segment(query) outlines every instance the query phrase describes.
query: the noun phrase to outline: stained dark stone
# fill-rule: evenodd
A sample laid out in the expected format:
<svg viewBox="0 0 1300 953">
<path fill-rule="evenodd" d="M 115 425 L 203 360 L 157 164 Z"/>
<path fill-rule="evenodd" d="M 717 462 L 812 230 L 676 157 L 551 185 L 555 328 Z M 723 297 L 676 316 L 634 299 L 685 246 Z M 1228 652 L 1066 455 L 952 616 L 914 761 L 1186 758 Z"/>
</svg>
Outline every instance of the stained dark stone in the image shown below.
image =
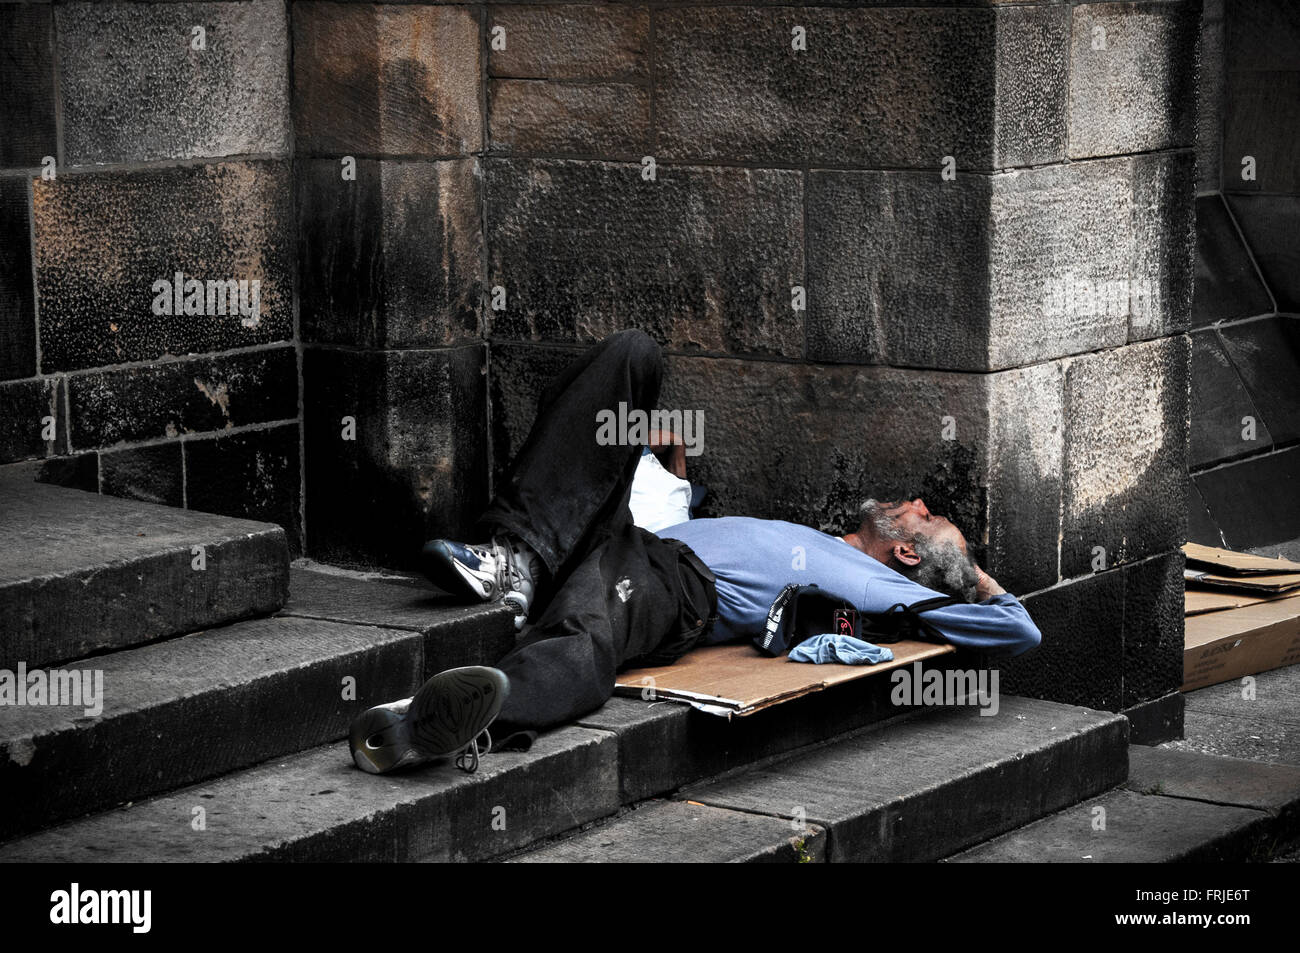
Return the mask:
<svg viewBox="0 0 1300 953">
<path fill-rule="evenodd" d="M 294 348 L 286 346 L 259 351 L 74 375 L 68 377 L 74 446 L 82 448 L 220 430 L 243 425 L 290 419 L 298 417 L 297 368 Z"/>
<path fill-rule="evenodd" d="M 179 441 L 169 443 L 105 452 L 100 454 L 101 489 L 104 494 L 178 507 L 184 505 L 184 479 L 182 473 L 182 449 Z"/>
<path fill-rule="evenodd" d="M 300 318 L 303 340 L 380 347 L 437 346 L 477 336 L 481 300 L 482 232 L 479 199 L 481 174 L 475 161 L 415 162 L 357 160 L 355 180 L 344 180 L 339 160 L 304 160 L 297 165 L 299 271 L 301 278 Z"/>
<path fill-rule="evenodd" d="M 1051 699 L 1065 703 L 1114 711 L 1121 707 L 1125 666 L 1124 643 L 1124 571 L 1115 569 L 1025 597 L 1024 605 L 1043 635 L 1039 648 L 1016 658 L 997 661 L 1001 693 Z"/>
<path fill-rule="evenodd" d="M 1227 548 L 1242 550 L 1263 547 L 1300 538 L 1300 495 L 1294 489 L 1300 485 L 1300 447 L 1252 458 L 1197 474 L 1194 480 L 1213 518 L 1222 531 Z"/>
<path fill-rule="evenodd" d="M 1230 355 L 1274 441 L 1284 443 L 1300 437 L 1300 317 L 1277 316 L 1258 321 L 1245 322 L 1221 328 L 1220 332 L 1226 351 Z"/>
<path fill-rule="evenodd" d="M 1184 557 L 1180 550 L 1124 568 L 1124 675 L 1122 705 L 1126 707 L 1159 698 L 1178 690 L 1183 680 L 1184 620 Z"/>
<path fill-rule="evenodd" d="M 299 430 L 296 424 L 187 441 L 185 445 L 186 502 L 189 509 L 216 514 L 280 524 L 285 530 L 291 554 L 301 553 Z"/>
<path fill-rule="evenodd" d="M 1188 466 L 1199 468 L 1220 461 L 1258 452 L 1269 447 L 1273 439 L 1265 422 L 1213 329 L 1209 329 L 1192 334 L 1191 424 Z M 1246 440 L 1248 417 L 1255 420 L 1254 440 Z"/>
<path fill-rule="evenodd" d="M 1225 166 L 1225 188 L 1234 192 L 1300 192 L 1300 156 L 1294 146 L 1300 138 L 1300 69 L 1290 71 L 1232 72 L 1228 76 L 1223 151 Z M 1248 181 L 1242 178 L 1242 161 L 1247 155 L 1255 159 L 1255 178 Z"/>
<path fill-rule="evenodd" d="M 34 184 L 37 288 L 40 302 L 41 370 L 46 373 L 256 345 L 291 338 L 293 332 L 291 224 L 288 168 L 282 163 L 248 162 L 67 175 Z M 175 295 L 154 289 L 157 282 L 175 283 L 176 272 L 213 286 L 190 300 L 203 314 L 175 314 Z M 230 313 L 228 287 L 215 282 L 246 281 L 243 295 L 250 317 Z M 170 300 L 174 313 L 153 313 Z M 254 289 L 258 294 L 254 316 Z"/>
<path fill-rule="evenodd" d="M 1221 195 L 1210 195 L 1196 199 L 1197 241 L 1195 264 L 1195 288 L 1192 303 L 1192 326 L 1204 326 L 1215 322 L 1264 314 L 1272 311 L 1272 302 L 1257 273 Z"/>
<path fill-rule="evenodd" d="M 1226 548 L 1220 529 L 1210 514 L 1196 481 L 1192 479 L 1189 483 L 1188 498 L 1189 518 L 1188 541 L 1218 548 Z"/>
<path fill-rule="evenodd" d="M 557 83 L 535 80 L 493 79 L 489 87 L 490 145 L 495 154 L 522 156 L 551 155 L 580 155 L 637 162 L 651 151 L 650 94 L 646 87 L 624 83 Z"/>
<path fill-rule="evenodd" d="M 0 462 L 10 462 L 60 454 L 68 452 L 68 440 L 65 426 L 63 389 L 57 379 L 36 379 L 0 383 Z M 52 425 L 54 439 L 46 441 L 44 435 Z"/>
<path fill-rule="evenodd" d="M 482 124 L 479 101 L 481 40 L 478 13 L 465 6 L 335 4 L 295 5 L 293 18 L 294 123 L 299 154 L 390 156 L 462 156 L 481 148 Z"/>
<path fill-rule="evenodd" d="M 1228 0 L 1227 61 L 1230 70 L 1300 70 L 1300 7 L 1288 0 Z"/>
<path fill-rule="evenodd" d="M 623 327 L 638 327 L 672 348 L 803 356 L 803 313 L 792 308 L 792 288 L 803 281 L 802 175 L 794 170 L 659 167 L 655 181 L 645 181 L 640 165 L 569 161 L 496 159 L 487 161 L 488 284 L 505 289 L 505 308 L 489 312 L 493 336 L 553 341 L 593 341 Z"/>
<path fill-rule="evenodd" d="M 36 167 L 44 156 L 57 154 L 55 116 L 51 15 L 52 5 L 39 3 L 0 3 L 0 131 L 0 167 Z"/>
<path fill-rule="evenodd" d="M 401 568 L 415 566 L 421 544 L 430 537 L 467 538 L 487 502 L 486 399 L 484 351 L 480 345 L 452 349 L 364 352 L 309 348 L 304 356 L 307 549 L 311 556 L 329 562 L 378 565 Z M 345 439 L 345 416 L 355 420 L 355 439 Z"/>
<path fill-rule="evenodd" d="M 1279 310 L 1286 312 L 1300 312 L 1300 244 L 1294 239 L 1300 231 L 1300 195 L 1227 195 L 1228 202 L 1261 271 L 1265 282 L 1276 300 Z"/>
<path fill-rule="evenodd" d="M 253 154 L 287 155 L 289 141 L 287 4 L 258 0 L 254 2 L 151 5 L 128 3 L 72 3 L 56 5 L 62 133 L 68 162 L 74 165 Z M 207 41 L 205 49 L 193 50 L 190 31 L 195 23 L 204 25 Z"/>
<path fill-rule="evenodd" d="M 34 478 L 39 482 L 91 492 L 99 492 L 99 456 L 97 452 L 87 452 L 65 456 L 49 458 L 35 464 Z"/>
<path fill-rule="evenodd" d="M 1064 481 L 1061 575 L 1067 579 L 1177 548 L 1185 541 L 1188 420 L 1187 385 L 1190 367 L 1189 345 L 1182 336 L 1082 357 L 1071 364 L 1066 373 Z"/>
<path fill-rule="evenodd" d="M 658 151 L 662 156 L 683 161 L 718 158 L 938 169 L 944 155 L 954 155 L 960 167 L 981 169 L 1053 161 L 1063 150 L 1068 12 L 1063 6 L 992 10 L 802 8 L 796 18 L 784 10 L 734 6 L 670 9 L 656 15 L 654 44 Z M 807 50 L 792 50 L 791 29 L 796 23 L 807 28 Z"/>
<path fill-rule="evenodd" d="M 494 6 L 489 13 L 489 31 L 499 27 L 505 31 L 507 42 L 504 49 L 490 49 L 488 59 L 489 74 L 494 77 L 563 80 L 602 80 L 645 81 L 649 76 L 648 45 L 651 17 L 647 8 L 616 5 L 512 5 Z"/>
<path fill-rule="evenodd" d="M 25 178 L 0 177 L 0 380 L 33 377 L 36 373 L 36 336 L 33 297 L 27 182 Z M 0 18 L 8 10 L 13 7 L 0 6 Z"/>
</svg>

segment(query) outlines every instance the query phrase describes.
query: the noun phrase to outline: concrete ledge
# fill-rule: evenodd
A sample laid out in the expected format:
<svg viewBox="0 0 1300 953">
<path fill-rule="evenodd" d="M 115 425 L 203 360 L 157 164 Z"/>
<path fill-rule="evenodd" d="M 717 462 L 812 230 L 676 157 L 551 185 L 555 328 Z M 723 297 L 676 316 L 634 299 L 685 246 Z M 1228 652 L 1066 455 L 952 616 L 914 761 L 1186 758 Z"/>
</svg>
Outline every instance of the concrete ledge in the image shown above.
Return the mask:
<svg viewBox="0 0 1300 953">
<path fill-rule="evenodd" d="M 284 603 L 288 588 L 288 546 L 283 529 L 274 525 L 125 500 L 30 482 L 15 474 L 0 480 L 0 534 L 7 542 L 0 556 L 0 668 L 15 669 L 20 661 L 33 668 L 274 611 Z M 206 569 L 192 569 L 192 546 L 204 546 Z"/>
<path fill-rule="evenodd" d="M 1265 812 L 1243 808 L 1208 804 L 1183 798 L 1145 795 L 1121 788 L 1077 805 L 952 858 L 953 862 L 1034 862 L 1095 863 L 1102 862 L 1153 863 L 1241 861 L 1258 858 L 1266 840 L 1270 818 Z M 1095 829 L 1104 820 L 1105 829 Z"/>
<path fill-rule="evenodd" d="M 1121 783 L 1127 775 L 1127 720 L 1118 715 L 1004 695 L 998 715 L 982 718 L 975 709 L 941 709 L 877 728 L 774 763 L 683 790 L 680 797 L 718 807 L 801 820 L 829 831 L 827 858 L 831 861 L 933 861 Z"/>
<path fill-rule="evenodd" d="M 600 823 L 582 832 L 509 858 L 511 863 L 589 863 L 612 862 L 653 863 L 686 863 L 821 862 L 825 860 L 826 832 L 814 827 L 800 833 L 790 823 L 769 817 L 724 810 L 690 802 L 653 801 L 606 823 Z"/>
</svg>

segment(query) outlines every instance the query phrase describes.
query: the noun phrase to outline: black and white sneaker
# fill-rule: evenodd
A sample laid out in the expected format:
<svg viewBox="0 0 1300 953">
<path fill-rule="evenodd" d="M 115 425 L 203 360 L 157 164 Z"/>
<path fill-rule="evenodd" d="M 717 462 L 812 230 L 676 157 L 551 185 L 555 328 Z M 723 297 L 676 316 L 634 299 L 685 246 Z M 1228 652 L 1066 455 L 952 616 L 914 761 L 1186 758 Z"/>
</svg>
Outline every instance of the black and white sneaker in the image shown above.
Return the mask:
<svg viewBox="0 0 1300 953">
<path fill-rule="evenodd" d="M 429 678 L 413 697 L 368 709 L 352 722 L 349 739 L 352 757 L 358 767 L 370 773 L 383 774 L 398 768 L 438 758 L 456 756 L 456 765 L 470 774 L 477 769 L 480 755 L 491 751 L 491 734 L 486 730 L 499 713 L 509 691 L 508 677 L 498 669 L 481 666 L 471 666 L 446 670 Z"/>
<path fill-rule="evenodd" d="M 428 541 L 422 550 L 421 567 L 425 575 L 438 586 L 451 593 L 484 602 L 500 602 L 511 606 L 515 611 L 515 627 L 521 628 L 526 620 L 543 568 L 540 558 L 523 542 L 512 536 L 495 537 L 490 543 L 475 545 L 440 539 Z"/>
</svg>

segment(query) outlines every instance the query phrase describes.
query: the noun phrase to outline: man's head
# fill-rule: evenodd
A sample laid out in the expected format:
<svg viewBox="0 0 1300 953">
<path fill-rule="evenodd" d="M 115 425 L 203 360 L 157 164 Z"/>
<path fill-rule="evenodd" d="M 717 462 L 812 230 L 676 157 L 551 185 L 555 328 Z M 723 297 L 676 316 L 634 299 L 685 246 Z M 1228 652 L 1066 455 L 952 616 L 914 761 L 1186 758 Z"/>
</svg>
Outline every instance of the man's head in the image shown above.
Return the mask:
<svg viewBox="0 0 1300 953">
<path fill-rule="evenodd" d="M 966 540 L 957 527 L 944 517 L 932 514 L 920 498 L 904 501 L 882 502 L 870 498 L 860 506 L 858 536 L 864 550 L 878 560 L 926 588 L 960 597 L 969 602 L 976 601 L 977 568 L 968 551 Z"/>
</svg>

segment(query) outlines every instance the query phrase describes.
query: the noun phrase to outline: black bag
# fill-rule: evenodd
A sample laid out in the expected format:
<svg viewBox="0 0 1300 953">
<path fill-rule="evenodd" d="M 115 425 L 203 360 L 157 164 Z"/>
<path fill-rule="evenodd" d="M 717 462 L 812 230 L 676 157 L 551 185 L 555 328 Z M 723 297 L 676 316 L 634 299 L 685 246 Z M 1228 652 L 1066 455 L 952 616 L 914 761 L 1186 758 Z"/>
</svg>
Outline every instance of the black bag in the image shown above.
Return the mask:
<svg viewBox="0 0 1300 953">
<path fill-rule="evenodd" d="M 827 595 L 815 585 L 789 584 L 782 589 L 770 608 L 764 632 L 754 638 L 754 643 L 759 650 L 768 656 L 780 656 L 813 635 L 835 631 L 836 613 L 855 613 L 858 621 L 854 637 L 876 644 L 889 644 L 904 640 L 946 642 L 941 633 L 921 616 L 924 611 L 965 602 L 957 597 L 943 596 L 922 600 L 911 605 L 897 603 L 884 612 L 868 613 L 858 611 L 851 603 Z"/>
</svg>

